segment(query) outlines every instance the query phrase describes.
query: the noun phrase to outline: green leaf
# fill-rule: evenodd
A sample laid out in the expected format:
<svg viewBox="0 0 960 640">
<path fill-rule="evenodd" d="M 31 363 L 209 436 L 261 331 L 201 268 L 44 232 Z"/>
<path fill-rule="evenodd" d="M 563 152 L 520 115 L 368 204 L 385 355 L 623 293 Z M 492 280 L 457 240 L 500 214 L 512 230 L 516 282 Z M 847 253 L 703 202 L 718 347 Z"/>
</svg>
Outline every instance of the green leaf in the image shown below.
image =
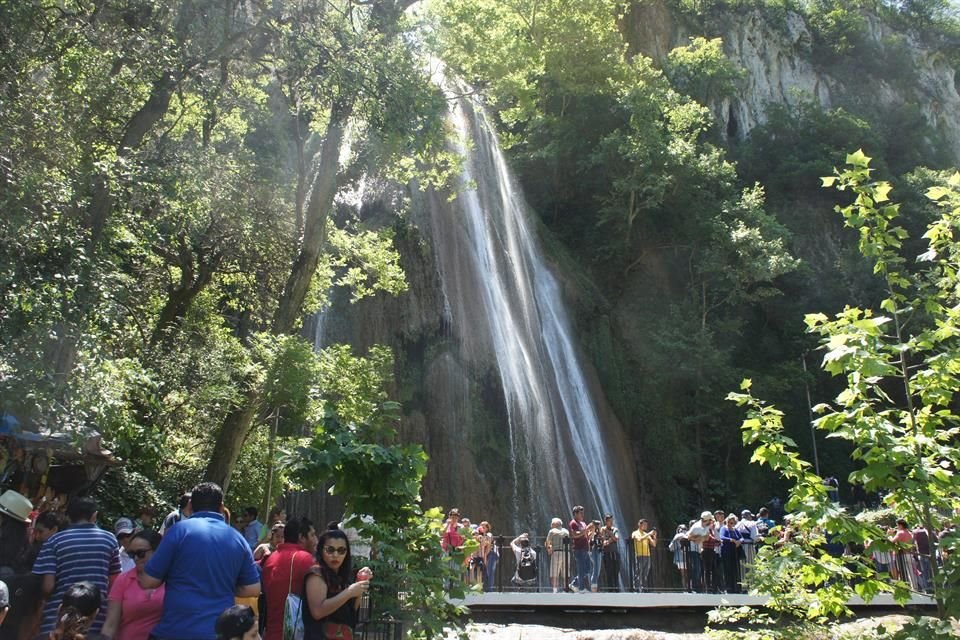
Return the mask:
<svg viewBox="0 0 960 640">
<path fill-rule="evenodd" d="M 861 148 L 857 150 L 857 151 L 846 156 L 846 163 L 862 169 L 869 167 L 871 158 L 865 155 Z"/>
</svg>

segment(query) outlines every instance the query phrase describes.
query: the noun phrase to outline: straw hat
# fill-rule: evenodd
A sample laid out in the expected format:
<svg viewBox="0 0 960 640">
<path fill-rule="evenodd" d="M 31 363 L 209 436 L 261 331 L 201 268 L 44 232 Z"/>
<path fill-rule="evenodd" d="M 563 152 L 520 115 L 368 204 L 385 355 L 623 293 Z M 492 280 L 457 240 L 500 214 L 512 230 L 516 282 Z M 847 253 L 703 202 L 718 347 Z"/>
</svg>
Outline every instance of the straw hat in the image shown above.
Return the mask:
<svg viewBox="0 0 960 640">
<path fill-rule="evenodd" d="M 0 495 L 0 514 L 2 514 L 22 522 L 30 522 L 30 515 L 34 507 L 28 498 L 19 493 L 12 490 L 9 490 Z"/>
</svg>

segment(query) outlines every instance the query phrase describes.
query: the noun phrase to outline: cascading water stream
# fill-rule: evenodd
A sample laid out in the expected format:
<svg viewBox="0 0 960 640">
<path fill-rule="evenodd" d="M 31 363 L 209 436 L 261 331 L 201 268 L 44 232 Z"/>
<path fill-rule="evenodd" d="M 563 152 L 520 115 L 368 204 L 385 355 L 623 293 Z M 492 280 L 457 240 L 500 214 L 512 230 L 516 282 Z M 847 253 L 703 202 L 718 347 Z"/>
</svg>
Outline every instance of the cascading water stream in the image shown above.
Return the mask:
<svg viewBox="0 0 960 640">
<path fill-rule="evenodd" d="M 552 514 L 569 520 L 569 507 L 580 502 L 596 517 L 605 512 L 612 513 L 624 539 L 630 532 L 599 414 L 577 352 L 559 283 L 546 264 L 532 228 L 528 208 L 499 146 L 494 128 L 478 101 L 449 93 L 451 105 L 450 122 L 457 136 L 456 151 L 462 157 L 463 169 L 452 204 L 436 193 L 431 201 L 431 223 L 445 295 L 452 310 L 452 319 L 462 340 L 481 343 L 491 349 L 504 394 L 509 424 L 515 531 L 543 531 Z"/>
</svg>

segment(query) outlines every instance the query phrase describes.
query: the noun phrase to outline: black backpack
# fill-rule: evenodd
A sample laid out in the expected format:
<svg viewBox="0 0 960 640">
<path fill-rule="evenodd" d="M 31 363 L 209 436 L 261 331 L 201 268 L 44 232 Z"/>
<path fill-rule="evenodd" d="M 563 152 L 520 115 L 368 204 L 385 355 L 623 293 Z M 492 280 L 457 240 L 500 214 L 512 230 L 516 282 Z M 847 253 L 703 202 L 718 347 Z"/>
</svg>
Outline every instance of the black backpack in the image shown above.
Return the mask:
<svg viewBox="0 0 960 640">
<path fill-rule="evenodd" d="M 521 551 L 514 580 L 516 584 L 526 586 L 535 584 L 537 580 L 538 574 L 536 559 L 532 550 L 528 547 L 523 547 Z"/>
</svg>

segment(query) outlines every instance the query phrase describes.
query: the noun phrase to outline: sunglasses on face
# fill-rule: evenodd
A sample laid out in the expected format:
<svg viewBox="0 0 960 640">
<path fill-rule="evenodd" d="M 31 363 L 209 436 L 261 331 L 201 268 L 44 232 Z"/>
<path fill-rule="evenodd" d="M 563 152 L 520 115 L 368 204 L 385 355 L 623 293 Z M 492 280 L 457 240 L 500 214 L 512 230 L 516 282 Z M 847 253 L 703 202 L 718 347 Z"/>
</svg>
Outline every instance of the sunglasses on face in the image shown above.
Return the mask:
<svg viewBox="0 0 960 640">
<path fill-rule="evenodd" d="M 129 552 L 130 557 L 135 558 L 133 559 L 139 560 L 144 558 L 150 553 L 151 549 L 142 549 L 138 550 Z"/>
<path fill-rule="evenodd" d="M 323 549 L 324 552 L 330 555 L 347 555 L 347 547 L 343 546 L 333 547 L 335 546 L 325 546 Z"/>
</svg>

